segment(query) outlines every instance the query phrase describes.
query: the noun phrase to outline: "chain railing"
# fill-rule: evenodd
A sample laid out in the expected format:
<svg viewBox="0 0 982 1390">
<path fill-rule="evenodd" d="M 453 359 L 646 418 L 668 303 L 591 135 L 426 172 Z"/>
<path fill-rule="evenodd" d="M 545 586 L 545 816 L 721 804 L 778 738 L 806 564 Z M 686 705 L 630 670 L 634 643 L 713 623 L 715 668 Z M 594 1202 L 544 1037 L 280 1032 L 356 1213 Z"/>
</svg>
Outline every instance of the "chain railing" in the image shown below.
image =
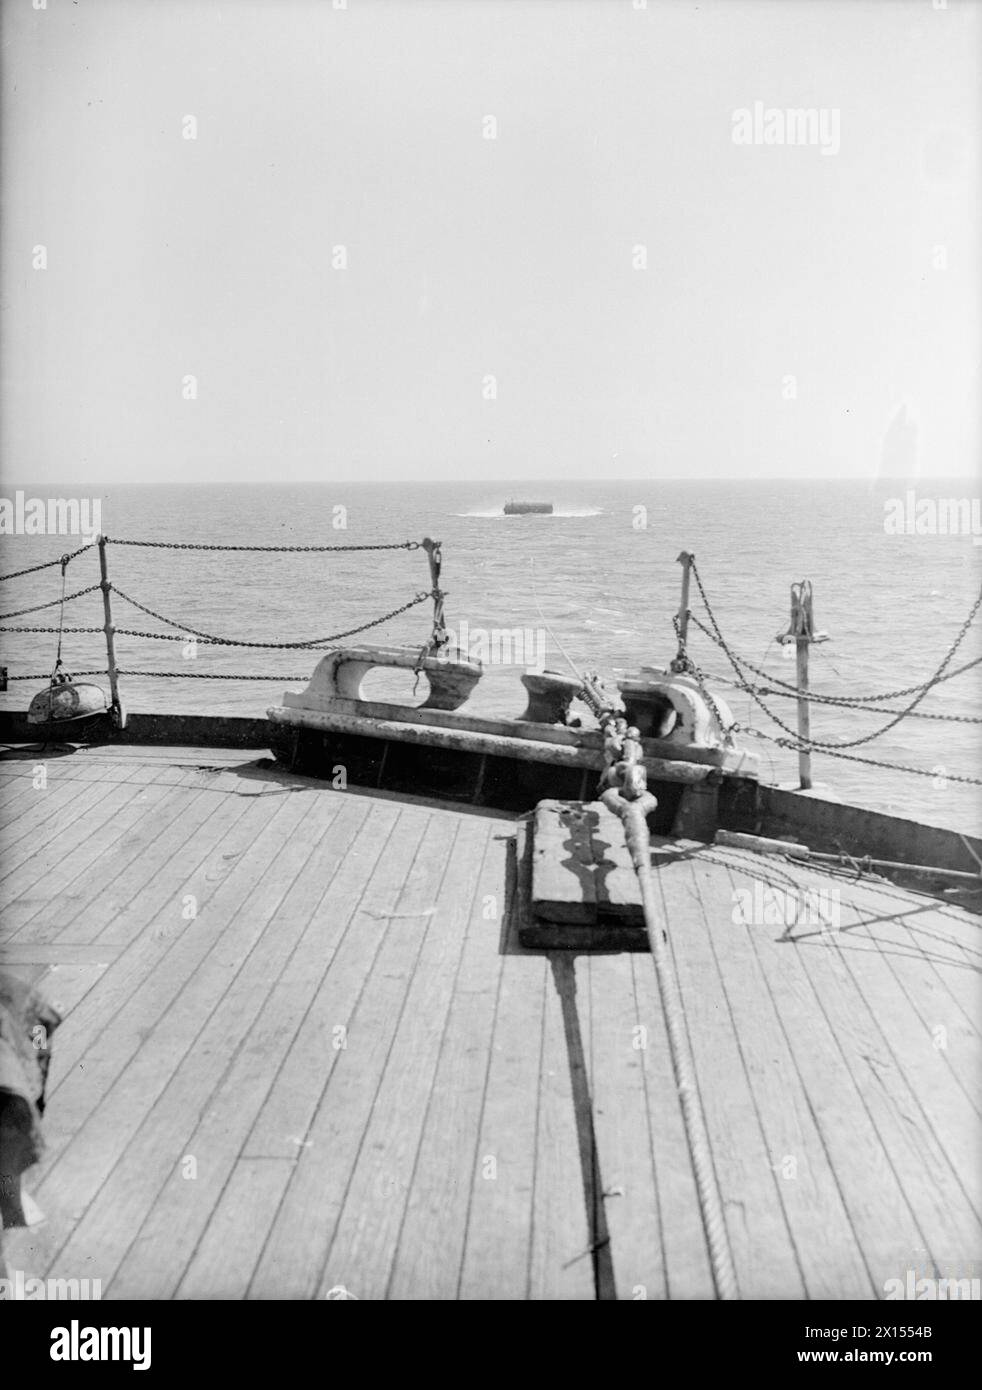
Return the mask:
<svg viewBox="0 0 982 1390">
<path fill-rule="evenodd" d="M 117 635 L 155 641 L 194 641 L 196 645 L 255 650 L 319 651 L 338 641 L 377 628 L 431 599 L 434 603 L 433 632 L 427 646 L 437 645 L 445 636 L 443 624 L 444 591 L 439 588 L 439 564 L 432 588 L 419 590 L 408 601 L 376 617 L 337 632 L 293 641 L 258 641 L 207 632 L 149 607 L 109 581 L 106 552 L 109 545 L 180 551 L 249 552 L 296 554 L 317 554 L 352 552 L 426 551 L 433 576 L 433 555 L 440 556 L 440 543 L 431 540 L 342 545 L 236 545 L 135 540 L 102 536 L 59 558 L 0 576 L 0 583 L 60 566 L 63 590 L 58 598 L 0 615 L 0 624 L 12 623 L 14 619 L 58 607 L 60 620 L 57 627 L 20 625 L 0 626 L 0 633 L 57 634 L 58 651 L 54 672 L 60 671 L 63 635 L 104 635 L 108 660 L 106 670 L 78 670 L 75 675 L 108 675 L 111 689 L 111 713 L 118 724 L 126 723 L 118 692 L 118 678 L 307 681 L 309 673 L 300 676 L 219 672 L 197 672 L 166 670 L 121 670 L 116 660 L 114 640 Z M 103 594 L 104 620 L 102 627 L 64 626 L 65 606 L 99 590 Z M 101 581 L 66 594 L 65 578 L 70 562 L 94 546 L 98 548 Z M 114 626 L 111 594 L 174 631 L 165 633 Z M 9 680 L 54 679 L 54 675 L 10 674 L 1 667 L 3 686 Z"/>
<path fill-rule="evenodd" d="M 937 777 L 937 771 L 862 757 L 848 751 L 879 739 L 907 718 L 920 717 L 943 722 L 982 723 L 982 717 L 919 711 L 917 707 L 935 686 L 973 668 L 982 662 L 981 656 L 951 671 L 947 670 L 982 607 L 982 588 L 941 661 L 929 677 L 916 686 L 872 696 L 826 696 L 810 691 L 805 684 L 792 685 L 735 653 L 723 635 L 692 554 L 683 551 L 687 574 L 683 584 L 683 604 L 688 600 L 688 570 L 694 578 L 709 621 L 708 625 L 686 607 L 685 616 L 727 657 L 736 677 L 735 688 L 749 695 L 765 716 L 782 730 L 784 738 L 733 725 L 732 730 L 755 734 L 779 746 L 806 755 L 814 751 L 859 763 L 922 776 Z M 761 695 L 772 693 L 746 678 L 749 670 L 781 688 L 773 693 L 799 699 L 799 718 L 802 706 L 812 702 L 869 713 L 889 714 L 889 721 L 870 733 L 849 740 L 837 741 L 813 739 L 807 729 L 793 729 L 767 705 Z M 681 613 L 673 620 L 680 647 L 672 669 L 691 673 L 704 691 L 704 677 L 687 652 L 686 626 Z M 870 708 L 871 702 L 913 695 L 908 705 L 900 710 Z M 946 780 L 982 786 L 982 778 L 946 772 Z M 807 633 L 805 640 L 814 640 Z"/>
<path fill-rule="evenodd" d="M 305 681 L 308 676 L 157 670 L 119 670 L 115 657 L 115 635 L 150 641 L 188 642 L 231 649 L 277 651 L 314 651 L 381 626 L 431 599 L 434 605 L 432 633 L 421 649 L 421 657 L 445 642 L 444 611 L 445 591 L 440 588 L 441 543 L 431 540 L 343 545 L 243 545 L 156 541 L 100 537 L 58 558 L 0 576 L 0 583 L 60 566 L 64 587 L 60 597 L 0 615 L 0 624 L 57 607 L 63 621 L 65 606 L 101 589 L 105 618 L 102 626 L 0 626 L 0 633 L 57 634 L 60 643 L 62 635 L 104 635 L 107 647 L 108 669 L 79 671 L 76 675 L 109 675 L 113 708 L 119 714 L 118 676 L 129 678 L 267 681 Z M 313 554 L 425 550 L 429 563 L 431 588 L 418 590 L 407 602 L 346 630 L 290 641 L 266 641 L 216 635 L 149 607 L 109 581 L 105 550 L 111 545 L 165 550 Z M 671 670 L 693 677 L 725 740 L 741 731 L 803 755 L 814 752 L 921 776 L 936 776 L 935 771 L 863 757 L 850 751 L 874 742 L 908 718 L 967 724 L 982 724 L 981 716 L 920 710 L 919 706 L 933 688 L 979 666 L 982 656 L 948 669 L 982 608 L 982 589 L 934 672 L 916 685 L 875 694 L 837 695 L 812 691 L 801 679 L 794 685 L 737 653 L 725 638 L 693 555 L 682 551 L 683 575 L 682 606 L 673 620 L 678 646 Z M 708 677 L 688 649 L 689 621 L 727 658 L 735 679 L 725 682 L 747 695 L 781 734 L 775 735 L 727 721 L 707 685 Z M 886 716 L 888 721 L 869 733 L 841 741 L 812 738 L 801 712 L 812 705 Z M 95 546 L 99 551 L 101 581 L 65 594 L 64 577 L 71 562 Z M 159 632 L 113 625 L 111 594 L 173 631 Z M 799 705 L 799 729 L 795 729 L 770 707 L 764 697 L 795 698 Z M 689 577 L 694 579 L 708 622 L 689 609 Z M 963 774 L 946 773 L 947 780 L 982 785 L 982 779 Z M 883 701 L 911 697 L 902 709 L 883 708 Z M 781 639 L 816 640 L 808 628 Z M 38 680 L 41 675 L 7 674 L 5 680 Z"/>
</svg>

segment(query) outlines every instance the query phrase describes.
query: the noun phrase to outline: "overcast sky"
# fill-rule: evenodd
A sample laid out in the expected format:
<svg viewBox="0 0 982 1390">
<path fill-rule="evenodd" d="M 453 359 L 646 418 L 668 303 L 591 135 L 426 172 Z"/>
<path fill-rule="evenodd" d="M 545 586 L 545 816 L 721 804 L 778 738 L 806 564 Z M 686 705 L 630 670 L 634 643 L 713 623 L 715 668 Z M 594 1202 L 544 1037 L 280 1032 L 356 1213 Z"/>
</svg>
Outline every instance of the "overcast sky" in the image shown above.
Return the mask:
<svg viewBox="0 0 982 1390">
<path fill-rule="evenodd" d="M 876 475 L 887 458 L 917 465 L 922 476 L 975 471 L 980 441 L 980 5 L 961 0 L 708 0 L 247 0 L 46 0 L 3 2 L 2 465 L 4 480 L 51 482 L 448 478 Z M 822 144 L 735 144 L 735 111 L 814 108 L 838 134 Z"/>
</svg>

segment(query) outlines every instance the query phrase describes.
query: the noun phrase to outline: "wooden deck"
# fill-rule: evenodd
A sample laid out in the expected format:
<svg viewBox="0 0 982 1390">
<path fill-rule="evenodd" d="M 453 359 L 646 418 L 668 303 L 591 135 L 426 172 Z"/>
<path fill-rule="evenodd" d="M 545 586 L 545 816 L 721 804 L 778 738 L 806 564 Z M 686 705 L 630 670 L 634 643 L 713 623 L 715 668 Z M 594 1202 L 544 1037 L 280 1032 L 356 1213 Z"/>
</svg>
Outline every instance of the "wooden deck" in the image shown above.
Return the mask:
<svg viewBox="0 0 982 1390">
<path fill-rule="evenodd" d="M 0 964 L 38 979 L 66 1016 L 54 1040 L 47 1120 L 48 1156 L 26 1184 L 48 1219 L 39 1228 L 5 1233 L 7 1263 L 30 1274 L 101 1279 L 104 1297 L 171 1298 L 379 1298 L 712 1298 L 712 1282 L 651 960 L 646 953 L 523 952 L 512 819 L 312 782 L 224 750 L 114 747 L 74 752 L 12 750 L 0 766 Z M 930 899 L 726 850 L 699 850 L 657 869 L 742 1297 L 881 1298 L 890 1278 L 980 1275 L 979 918 Z M 826 890 L 841 919 L 834 928 L 768 922 L 777 892 Z"/>
</svg>

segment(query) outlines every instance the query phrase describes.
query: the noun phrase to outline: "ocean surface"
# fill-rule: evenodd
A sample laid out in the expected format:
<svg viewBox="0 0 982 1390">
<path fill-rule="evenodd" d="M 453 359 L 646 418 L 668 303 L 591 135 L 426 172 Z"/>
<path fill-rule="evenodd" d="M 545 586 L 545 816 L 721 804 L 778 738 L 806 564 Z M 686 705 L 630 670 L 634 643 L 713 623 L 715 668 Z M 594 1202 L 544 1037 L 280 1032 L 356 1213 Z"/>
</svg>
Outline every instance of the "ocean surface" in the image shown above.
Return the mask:
<svg viewBox="0 0 982 1390">
<path fill-rule="evenodd" d="M 982 550 L 969 534 L 893 534 L 885 528 L 885 504 L 914 488 L 917 499 L 974 496 L 979 486 L 965 478 L 944 482 L 720 482 L 283 484 L 227 486 L 115 485 L 97 489 L 103 530 L 110 538 L 287 546 L 378 543 L 433 537 L 442 541 L 448 627 L 466 621 L 472 633 L 518 627 L 537 633 L 545 621 L 574 661 L 611 679 L 642 664 L 664 666 L 676 653 L 671 620 L 680 599 L 679 551 L 692 550 L 722 633 L 735 652 L 781 679 L 794 681 L 794 662 L 774 638 L 788 626 L 790 583 L 808 578 L 813 584 L 816 626 L 831 638 L 811 650 L 811 686 L 820 693 L 870 695 L 916 685 L 937 670 L 969 613 L 982 581 Z M 324 637 L 375 619 L 430 586 L 424 551 L 319 554 L 210 552 L 109 546 L 109 577 L 116 588 L 182 626 L 227 638 L 274 643 Z M 845 750 L 886 767 L 815 754 L 812 776 L 845 800 L 976 833 L 982 832 L 982 788 L 952 781 L 954 775 L 982 776 L 980 724 L 910 717 L 869 744 Z M 318 658 L 312 652 L 199 646 L 118 635 L 117 660 L 126 675 L 120 679 L 124 702 L 131 711 L 223 712 L 258 716 L 309 675 Z M 725 655 L 692 627 L 690 652 L 742 725 L 766 780 L 796 785 L 796 755 L 757 735 L 782 733 L 747 695 L 714 678 L 736 679 Z M 924 714 L 979 718 L 982 666 L 934 688 L 918 708 Z M 519 666 L 490 665 L 473 699 L 479 711 L 516 716 L 525 706 Z M 54 663 L 56 637 L 50 634 L 8 633 L 1 640 L 10 675 L 45 675 Z M 889 716 L 813 705 L 812 737 L 836 743 L 856 739 L 889 723 Z M 73 537 L 13 535 L 0 538 L 0 571 L 8 573 L 76 548 Z M 3 614 L 59 598 L 60 574 L 56 567 L 2 585 Z M 421 644 L 431 630 L 429 601 L 350 641 Z M 66 635 L 62 652 L 69 670 L 106 668 L 101 634 Z M 102 627 L 102 597 L 97 591 L 67 605 L 66 626 Z M 173 631 L 130 606 L 117 592 L 113 597 L 116 628 L 158 632 Z M 92 548 L 68 566 L 69 593 L 98 581 L 97 551 Z M 504 517 L 502 507 L 512 497 L 553 501 L 552 517 Z M 2 496 L 79 497 L 79 488 L 4 484 Z M 982 654 L 982 619 L 963 639 L 950 670 Z M 21 709 L 45 681 L 12 680 L 3 705 Z M 766 704 L 794 727 L 794 699 L 767 696 Z M 10 622 L 33 626 L 58 624 L 55 607 Z M 568 670 L 552 638 L 546 637 L 546 666 Z M 690 607 L 707 620 L 695 584 Z M 230 673 L 275 680 L 211 680 Z M 374 691 L 396 694 L 388 677 Z M 927 774 L 894 771 L 897 763 Z M 409 694 L 411 673 L 398 689 Z"/>
</svg>

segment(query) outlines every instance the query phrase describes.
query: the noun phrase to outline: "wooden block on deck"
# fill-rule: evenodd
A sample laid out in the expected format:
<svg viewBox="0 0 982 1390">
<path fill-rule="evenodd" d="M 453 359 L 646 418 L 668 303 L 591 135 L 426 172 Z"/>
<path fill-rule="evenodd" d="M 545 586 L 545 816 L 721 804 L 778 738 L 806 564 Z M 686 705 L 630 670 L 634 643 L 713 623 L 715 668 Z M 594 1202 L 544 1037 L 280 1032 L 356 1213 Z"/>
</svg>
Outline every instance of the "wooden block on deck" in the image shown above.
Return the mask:
<svg viewBox="0 0 982 1390">
<path fill-rule="evenodd" d="M 531 824 L 520 828 L 517 845 L 521 907 L 519 935 L 522 946 L 538 949 L 611 950 L 648 950 L 639 887 L 619 819 L 599 802 L 544 800 L 537 805 Z M 701 848 L 692 840 L 652 836 L 652 866 L 656 873 L 662 865 Z"/>
<path fill-rule="evenodd" d="M 558 923 L 592 924 L 602 917 L 638 919 L 641 906 L 636 877 L 625 844 L 621 822 L 599 802 L 545 800 L 538 803 L 533 819 L 532 908 L 536 916 Z"/>
<path fill-rule="evenodd" d="M 535 824 L 519 824 L 516 829 L 518 929 L 519 942 L 524 948 L 538 950 L 569 950 L 646 951 L 648 946 L 639 902 L 634 920 L 597 914 L 594 899 L 592 919 L 576 921 L 549 919 L 539 915 L 534 897 L 535 841 Z"/>
</svg>

